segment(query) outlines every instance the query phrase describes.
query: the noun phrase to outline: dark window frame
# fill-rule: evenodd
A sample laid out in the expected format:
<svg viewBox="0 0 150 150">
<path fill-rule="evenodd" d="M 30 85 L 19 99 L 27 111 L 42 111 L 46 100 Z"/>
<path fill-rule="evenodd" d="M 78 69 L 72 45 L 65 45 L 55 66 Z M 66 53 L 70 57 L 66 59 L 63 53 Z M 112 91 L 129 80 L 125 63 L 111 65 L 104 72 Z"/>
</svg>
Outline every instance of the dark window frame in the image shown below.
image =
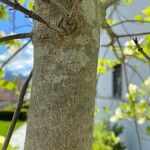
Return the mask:
<svg viewBox="0 0 150 150">
<path fill-rule="evenodd" d="M 122 96 L 122 66 L 123 65 L 119 64 L 115 66 L 113 70 L 113 85 L 112 83 L 113 87 L 113 91 L 112 89 L 113 95 L 113 97 L 121 98 Z"/>
</svg>

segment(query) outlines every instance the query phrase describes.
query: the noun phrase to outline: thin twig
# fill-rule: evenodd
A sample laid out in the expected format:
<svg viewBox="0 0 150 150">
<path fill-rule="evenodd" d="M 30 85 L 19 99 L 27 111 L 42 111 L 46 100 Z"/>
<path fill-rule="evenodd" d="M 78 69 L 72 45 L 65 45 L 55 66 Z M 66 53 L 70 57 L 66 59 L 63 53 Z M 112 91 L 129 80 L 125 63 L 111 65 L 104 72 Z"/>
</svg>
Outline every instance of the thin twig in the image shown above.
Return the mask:
<svg viewBox="0 0 150 150">
<path fill-rule="evenodd" d="M 127 34 L 117 35 L 118 38 L 123 38 L 127 37 L 136 36 L 146 35 L 150 34 L 150 32 L 143 32 L 139 33 Z"/>
<path fill-rule="evenodd" d="M 28 25 L 20 25 L 15 27 L 15 30 L 17 30 L 21 28 L 28 28 L 26 27 L 30 28 L 34 28 L 32 26 L 27 24 Z"/>
<path fill-rule="evenodd" d="M 128 30 L 124 24 L 121 24 L 121 26 L 126 33 L 127 34 L 129 35 L 129 31 Z M 118 19 L 121 20 L 122 15 L 121 15 L 118 13 L 116 14 Z M 130 38 L 131 38 L 131 37 L 130 36 Z"/>
<path fill-rule="evenodd" d="M 145 53 L 143 49 L 140 45 L 137 39 L 137 37 L 133 38 L 133 40 L 137 47 L 139 52 L 150 62 L 150 57 Z"/>
<path fill-rule="evenodd" d="M 137 75 L 141 81 L 142 83 L 144 81 L 143 77 L 141 75 L 133 66 L 128 63 L 126 63 L 126 67 L 127 66 L 133 70 Z"/>
<path fill-rule="evenodd" d="M 11 60 L 22 50 L 32 41 L 30 40 L 26 43 L 19 49 L 11 56 L 1 65 L 0 69 L 1 69 L 6 66 L 6 63 L 7 65 L 10 61 Z"/>
<path fill-rule="evenodd" d="M 16 10 L 13 11 L 13 15 L 12 28 L 14 33 L 15 33 L 16 27 Z"/>
<path fill-rule="evenodd" d="M 32 38 L 32 33 L 31 32 L 29 33 L 23 33 L 11 35 L 4 37 L 0 38 L 0 43 L 12 40 L 19 39 L 28 38 Z"/>
<path fill-rule="evenodd" d="M 128 77 L 125 63 L 124 59 L 124 55 L 122 49 L 121 43 L 118 38 L 116 40 L 120 49 L 122 57 L 122 65 L 124 69 L 122 70 L 124 70 L 124 74 L 126 86 L 126 87 L 128 91 L 128 85 L 129 85 L 128 81 Z"/>
<path fill-rule="evenodd" d="M 25 8 L 18 3 L 12 2 L 8 0 L 0 0 L 0 2 L 1 2 L 11 7 L 12 7 L 17 10 L 21 12 L 31 18 L 44 24 L 48 27 L 60 33 L 62 33 L 62 30 L 54 24 L 53 23 L 49 23 L 47 22 L 41 17 L 32 11 L 29 10 Z"/>
<path fill-rule="evenodd" d="M 136 132 L 137 133 L 137 137 L 139 145 L 139 150 L 142 150 L 142 146 L 141 139 L 139 131 L 139 129 L 137 121 L 136 112 L 134 102 L 132 102 L 133 112 L 134 117 L 133 118 L 134 123 Z"/>
<path fill-rule="evenodd" d="M 132 34 L 120 35 L 116 35 L 109 25 L 105 26 L 104 26 L 107 32 L 112 40 L 112 42 L 110 44 L 114 43 L 116 40 L 121 51 L 122 59 L 122 63 L 124 70 L 125 81 L 128 93 L 129 93 L 128 84 L 128 78 L 127 74 L 126 65 L 124 61 L 124 55 L 123 53 L 121 44 L 119 40 L 120 37 L 125 37 L 134 36 L 135 34 L 138 35 L 150 34 L 150 33 L 146 32 L 147 33 L 138 33 Z M 140 136 L 138 129 L 138 127 L 136 119 L 136 113 L 134 110 L 134 115 L 133 117 L 136 130 L 138 140 L 139 148 L 141 150 L 142 148 Z M 134 103 L 132 101 L 133 108 L 135 109 Z"/>
<path fill-rule="evenodd" d="M 135 126 L 135 128 L 137 136 L 139 146 L 139 150 L 142 150 L 142 145 L 140 136 L 138 128 L 137 122 L 136 118 L 137 119 L 136 113 L 135 106 L 133 101 L 131 101 L 131 104 L 133 108 L 133 119 Z M 124 61 L 124 57 L 121 44 L 118 38 L 117 37 L 117 42 L 120 48 L 123 60 L 122 63 L 124 70 L 125 81 L 128 93 L 130 93 L 129 89 L 128 88 L 129 84 L 128 81 L 127 70 L 126 65 Z"/>
<path fill-rule="evenodd" d="M 25 94 L 28 87 L 28 85 L 32 76 L 32 71 L 31 71 L 28 77 L 24 83 L 24 84 L 21 91 L 18 102 L 16 109 L 13 116 L 9 130 L 7 134 L 6 138 L 2 147 L 2 150 L 7 150 L 7 148 L 11 138 L 13 132 L 18 118 L 21 110 L 21 106 L 22 106 Z"/>
<path fill-rule="evenodd" d="M 138 20 L 124 20 L 117 23 L 110 26 L 113 27 L 121 24 L 128 23 L 150 23 L 150 21 Z"/>
<path fill-rule="evenodd" d="M 48 24 L 45 20 L 35 13 L 25 8 L 18 3 L 9 1 L 10 0 L 0 0 L 0 2 L 1 2 L 11 7 L 12 7 L 17 10 L 23 13 L 31 18 L 33 18 L 33 19 L 38 21 L 46 25 L 47 27 L 48 25 Z"/>
</svg>

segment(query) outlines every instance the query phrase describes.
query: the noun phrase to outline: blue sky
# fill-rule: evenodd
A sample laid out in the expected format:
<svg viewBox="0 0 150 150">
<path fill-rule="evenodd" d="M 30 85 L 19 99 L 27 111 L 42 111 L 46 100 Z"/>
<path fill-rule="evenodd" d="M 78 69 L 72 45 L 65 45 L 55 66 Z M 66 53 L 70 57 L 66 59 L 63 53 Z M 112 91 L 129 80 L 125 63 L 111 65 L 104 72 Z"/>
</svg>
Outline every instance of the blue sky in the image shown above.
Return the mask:
<svg viewBox="0 0 150 150">
<path fill-rule="evenodd" d="M 13 72 L 13 74 L 21 74 L 25 76 L 29 73 L 32 68 L 33 64 L 33 47 L 31 42 L 27 47 L 22 50 L 22 51 L 3 69 L 8 70 Z M 16 34 L 19 33 L 31 32 L 32 28 L 32 20 L 26 17 L 25 16 L 25 15 L 17 11 L 15 13 L 15 19 L 14 21 L 12 17 L 8 17 L 12 20 L 11 21 L 5 20 L 0 20 L 0 32 L 4 31 L 6 34 L 7 35 L 14 33 Z M 11 51 L 4 46 L 5 45 L 0 45 L 0 61 L 4 61 L 12 55 L 13 54 L 9 52 Z M 14 10 L 9 10 L 9 16 L 13 16 L 14 12 Z M 22 45 L 26 43 L 28 40 L 29 39 L 26 39 L 22 40 Z M 15 20 L 15 25 L 16 29 L 17 30 L 13 31 L 13 23 Z"/>
</svg>

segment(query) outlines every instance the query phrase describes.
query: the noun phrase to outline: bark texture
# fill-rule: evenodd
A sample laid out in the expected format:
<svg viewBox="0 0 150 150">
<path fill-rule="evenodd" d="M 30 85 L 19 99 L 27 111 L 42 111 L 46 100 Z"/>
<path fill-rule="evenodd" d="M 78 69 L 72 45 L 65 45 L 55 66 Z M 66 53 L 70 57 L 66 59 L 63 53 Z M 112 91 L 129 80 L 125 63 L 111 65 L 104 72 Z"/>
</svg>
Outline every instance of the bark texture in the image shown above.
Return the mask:
<svg viewBox="0 0 150 150">
<path fill-rule="evenodd" d="M 82 0 L 79 10 L 79 13 L 77 23 L 77 27 L 72 31 L 70 33 L 64 29 L 65 33 L 59 34 L 53 30 L 46 27 L 40 23 L 34 22 L 33 38 L 34 50 L 34 65 L 32 87 L 31 102 L 30 106 L 26 139 L 25 146 L 25 150 L 92 150 L 92 139 L 93 115 L 95 96 L 96 71 L 99 43 L 99 5 L 98 0 Z M 65 14 L 54 5 L 47 0 L 35 0 L 35 11 L 48 22 L 51 22 L 57 25 L 61 22 L 61 18 L 65 18 Z M 68 10 L 72 8 L 74 1 L 70 0 L 56 0 Z"/>
</svg>

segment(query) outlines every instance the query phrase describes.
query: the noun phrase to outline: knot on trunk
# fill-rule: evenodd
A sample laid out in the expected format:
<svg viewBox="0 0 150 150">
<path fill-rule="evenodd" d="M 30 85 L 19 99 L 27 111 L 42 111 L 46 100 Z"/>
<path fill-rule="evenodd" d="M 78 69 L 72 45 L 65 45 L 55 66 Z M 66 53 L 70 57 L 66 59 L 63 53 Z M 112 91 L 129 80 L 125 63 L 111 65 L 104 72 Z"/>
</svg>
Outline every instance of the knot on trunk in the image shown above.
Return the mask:
<svg viewBox="0 0 150 150">
<path fill-rule="evenodd" d="M 65 16 L 64 19 L 63 17 L 59 23 L 59 27 L 62 28 L 67 35 L 74 33 L 77 27 L 77 18 L 75 14 L 73 13 L 69 14 L 71 15 Z"/>
</svg>

